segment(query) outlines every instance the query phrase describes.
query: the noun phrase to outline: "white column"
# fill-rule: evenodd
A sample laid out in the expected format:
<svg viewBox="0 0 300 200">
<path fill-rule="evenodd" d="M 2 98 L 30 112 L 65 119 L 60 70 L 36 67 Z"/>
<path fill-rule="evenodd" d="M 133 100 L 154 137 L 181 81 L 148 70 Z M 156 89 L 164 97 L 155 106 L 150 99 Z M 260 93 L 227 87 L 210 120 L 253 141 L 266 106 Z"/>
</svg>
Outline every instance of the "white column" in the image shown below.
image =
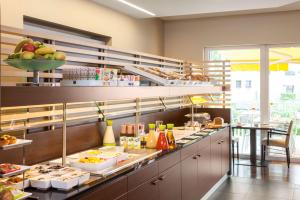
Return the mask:
<svg viewBox="0 0 300 200">
<path fill-rule="evenodd" d="M 267 46 L 266 45 L 262 45 L 260 49 L 260 107 L 261 121 L 264 122 L 269 122 L 270 117 L 269 115 L 270 111 L 269 106 L 269 50 Z"/>
</svg>

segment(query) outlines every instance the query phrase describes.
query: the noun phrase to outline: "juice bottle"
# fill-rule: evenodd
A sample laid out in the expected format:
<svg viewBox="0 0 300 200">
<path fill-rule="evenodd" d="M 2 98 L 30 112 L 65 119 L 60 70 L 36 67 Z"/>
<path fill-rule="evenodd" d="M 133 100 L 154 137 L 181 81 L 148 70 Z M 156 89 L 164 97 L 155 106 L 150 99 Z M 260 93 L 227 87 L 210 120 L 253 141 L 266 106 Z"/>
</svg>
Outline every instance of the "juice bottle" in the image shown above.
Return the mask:
<svg viewBox="0 0 300 200">
<path fill-rule="evenodd" d="M 166 125 L 160 125 L 159 128 L 160 131 L 156 147 L 157 150 L 168 150 L 169 148 L 168 142 L 165 134 Z"/>
<path fill-rule="evenodd" d="M 157 141 L 155 129 L 155 124 L 149 124 L 149 133 L 146 140 L 146 147 L 151 149 L 155 149 L 157 144 Z"/>
<path fill-rule="evenodd" d="M 107 122 L 107 124 L 103 140 L 103 146 L 116 146 L 116 145 L 113 129 L 112 124 L 113 124 L 112 120 L 107 120 L 106 124 Z"/>
<path fill-rule="evenodd" d="M 167 124 L 167 138 L 169 146 L 170 151 L 171 150 L 176 148 L 176 144 L 175 139 L 173 132 L 173 130 L 174 124 Z"/>
</svg>

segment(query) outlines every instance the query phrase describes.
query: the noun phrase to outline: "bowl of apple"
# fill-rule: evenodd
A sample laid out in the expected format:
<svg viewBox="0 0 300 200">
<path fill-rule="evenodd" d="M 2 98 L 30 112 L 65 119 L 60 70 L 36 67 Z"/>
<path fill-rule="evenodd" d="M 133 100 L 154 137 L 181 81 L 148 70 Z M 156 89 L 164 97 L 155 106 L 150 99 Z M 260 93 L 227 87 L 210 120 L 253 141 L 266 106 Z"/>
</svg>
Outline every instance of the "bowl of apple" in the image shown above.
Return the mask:
<svg viewBox="0 0 300 200">
<path fill-rule="evenodd" d="M 34 41 L 30 38 L 25 38 L 17 44 L 14 50 L 14 53 L 10 54 L 7 59 L 3 60 L 9 65 L 24 70 L 33 72 L 34 77 L 33 78 L 33 84 L 39 85 L 39 71 L 53 70 L 65 64 L 66 54 L 63 52 L 56 51 L 53 47 L 48 46 L 40 41 Z"/>
</svg>

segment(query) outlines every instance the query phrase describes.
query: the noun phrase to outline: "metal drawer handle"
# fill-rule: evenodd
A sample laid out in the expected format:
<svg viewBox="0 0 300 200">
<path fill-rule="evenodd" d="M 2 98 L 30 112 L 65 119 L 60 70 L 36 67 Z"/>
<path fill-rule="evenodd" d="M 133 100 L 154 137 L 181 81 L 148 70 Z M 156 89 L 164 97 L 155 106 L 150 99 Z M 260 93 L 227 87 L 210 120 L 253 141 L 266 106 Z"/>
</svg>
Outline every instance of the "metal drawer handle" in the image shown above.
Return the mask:
<svg viewBox="0 0 300 200">
<path fill-rule="evenodd" d="M 167 177 L 165 176 L 160 176 L 158 179 L 161 181 L 165 179 Z"/>
<path fill-rule="evenodd" d="M 193 156 L 193 159 L 197 159 L 197 156 Z"/>
<path fill-rule="evenodd" d="M 151 182 L 152 185 L 156 185 L 159 181 L 158 179 Z"/>
<path fill-rule="evenodd" d="M 201 155 L 199 154 L 196 156 L 201 157 Z"/>
</svg>

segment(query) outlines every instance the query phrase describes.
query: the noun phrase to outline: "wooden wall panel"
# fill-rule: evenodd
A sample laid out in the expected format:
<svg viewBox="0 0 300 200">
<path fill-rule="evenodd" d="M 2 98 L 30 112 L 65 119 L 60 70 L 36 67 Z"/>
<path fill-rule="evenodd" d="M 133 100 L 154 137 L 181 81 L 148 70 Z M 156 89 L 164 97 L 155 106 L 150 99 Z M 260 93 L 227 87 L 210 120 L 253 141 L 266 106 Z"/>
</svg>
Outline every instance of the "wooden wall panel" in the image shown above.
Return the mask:
<svg viewBox="0 0 300 200">
<path fill-rule="evenodd" d="M 26 164 L 35 164 L 52 159 L 59 158 L 62 153 L 62 129 L 58 127 L 58 129 L 47 131 L 31 133 L 27 134 L 27 138 L 33 140 L 33 143 L 30 145 L 25 147 L 26 159 Z M 73 153 L 87 149 L 99 146 L 102 144 L 102 139 L 104 134 L 105 126 L 105 122 L 96 122 L 87 124 L 69 127 L 67 129 L 67 154 Z M 162 120 L 166 123 L 174 123 L 177 125 L 183 125 L 187 119 L 183 116 L 188 113 L 190 109 L 182 109 L 180 110 L 171 110 L 169 111 L 152 113 L 141 116 L 141 122 L 146 124 L 151 123 L 155 123 L 155 120 Z M 21 164 L 22 162 L 22 149 L 13 149 L 15 150 L 0 151 L 0 163 L 7 162 Z M 115 136 L 117 140 L 119 139 L 120 125 L 124 123 L 135 123 L 135 117 L 124 117 L 126 118 L 114 119 L 114 128 Z"/>
</svg>

